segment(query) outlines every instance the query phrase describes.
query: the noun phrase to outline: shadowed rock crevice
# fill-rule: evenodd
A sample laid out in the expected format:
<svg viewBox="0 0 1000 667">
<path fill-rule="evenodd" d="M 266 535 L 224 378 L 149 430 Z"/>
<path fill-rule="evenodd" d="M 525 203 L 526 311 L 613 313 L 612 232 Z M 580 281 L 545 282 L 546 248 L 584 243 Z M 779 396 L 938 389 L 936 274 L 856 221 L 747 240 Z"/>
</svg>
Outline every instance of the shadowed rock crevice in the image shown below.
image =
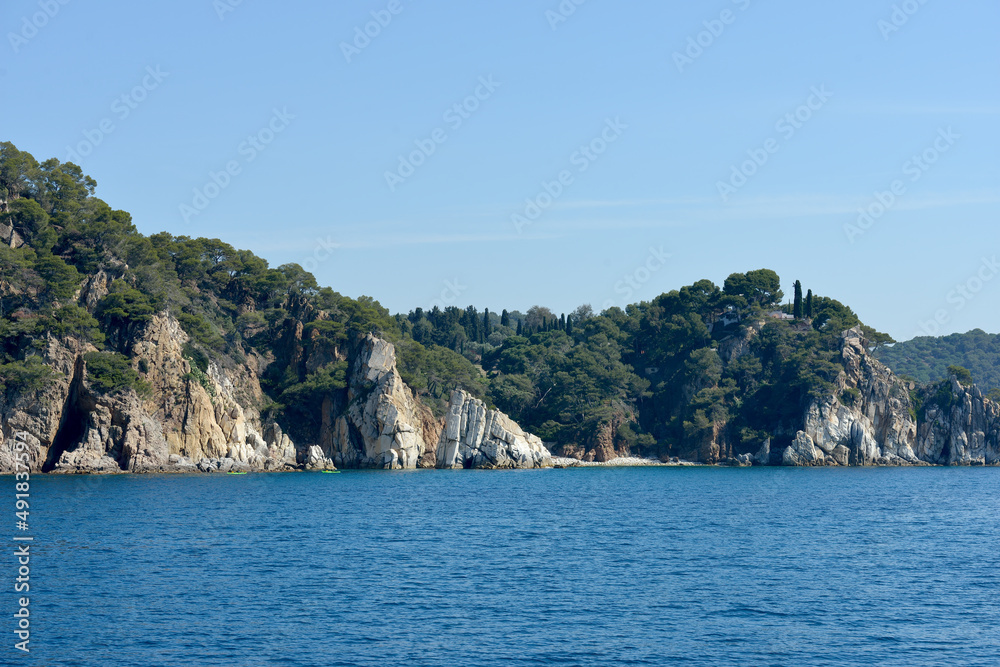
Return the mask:
<svg viewBox="0 0 1000 667">
<path fill-rule="evenodd" d="M 86 423 L 88 412 L 81 403 L 81 397 L 85 390 L 83 386 L 84 364 L 83 357 L 79 356 L 75 362 L 74 373 L 66 400 L 63 407 L 59 427 L 42 468 L 42 472 L 49 472 L 54 469 L 60 458 L 65 452 L 74 449 L 82 440 L 86 431 Z"/>
</svg>

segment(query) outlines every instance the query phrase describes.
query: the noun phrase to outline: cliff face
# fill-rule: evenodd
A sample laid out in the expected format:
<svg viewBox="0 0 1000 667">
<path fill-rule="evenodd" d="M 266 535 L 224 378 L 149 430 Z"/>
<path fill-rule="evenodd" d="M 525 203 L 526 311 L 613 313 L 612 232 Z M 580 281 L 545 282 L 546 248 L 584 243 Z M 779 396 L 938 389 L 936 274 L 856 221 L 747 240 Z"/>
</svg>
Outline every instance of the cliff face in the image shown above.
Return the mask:
<svg viewBox="0 0 1000 667">
<path fill-rule="evenodd" d="M 176 320 L 166 314 L 156 315 L 131 345 L 137 356 L 148 361 L 145 379 L 152 387 L 150 398 L 144 400 L 131 391 L 109 395 L 96 391 L 87 377 L 83 356 L 95 348 L 71 338 L 61 340 L 51 336 L 42 360 L 60 375 L 44 390 L 19 394 L 0 406 L 0 471 L 13 471 L 13 446 L 17 438 L 28 443 L 31 470 L 59 472 L 147 472 L 164 470 L 279 469 L 296 463 L 296 447 L 275 423 L 263 421 L 255 408 L 262 393 L 256 376 L 249 367 L 225 368 L 210 363 L 204 385 L 192 378 L 190 362 L 181 353 L 187 337 Z"/>
<path fill-rule="evenodd" d="M 536 468 L 552 466 L 551 455 L 537 436 L 526 433 L 502 412 L 488 409 L 485 404 L 463 391 L 456 391 L 452 393 L 444 427 L 437 448 L 436 462 L 438 468 L 476 468 L 483 469 Z"/>
<path fill-rule="evenodd" d="M 459 468 L 532 468 L 552 465 L 550 455 L 537 436 L 526 433 L 503 413 L 489 409 L 480 401 L 461 390 L 453 391 L 445 419 L 439 420 L 416 398 L 401 379 L 396 367 L 395 350 L 390 343 L 368 334 L 353 355 L 345 407 L 332 397 L 325 402 L 324 407 L 321 451 L 338 467 L 356 468 L 410 469 L 420 467 Z"/>
<path fill-rule="evenodd" d="M 838 393 L 810 404 L 804 419 L 804 427 L 785 451 L 767 455 L 767 462 L 788 465 L 912 465 L 931 464 L 952 465 L 995 464 L 1000 462 L 1000 406 L 985 398 L 978 388 L 963 386 L 955 380 L 939 389 L 937 394 L 924 396 L 925 406 L 919 412 L 910 393 L 917 388 L 897 377 L 869 353 L 868 344 L 859 329 L 843 333 L 842 350 L 843 372 L 840 378 Z"/>
<path fill-rule="evenodd" d="M 22 449 L 26 449 L 30 470 L 52 472 L 118 472 L 276 470 L 296 468 L 537 468 L 551 465 L 551 455 L 539 438 L 524 431 L 508 417 L 462 391 L 453 392 L 445 418 L 439 420 L 407 387 L 397 370 L 394 346 L 370 334 L 345 350 L 326 350 L 323 355 L 348 361 L 347 388 L 329 393 L 322 406 L 321 425 L 313 440 L 294 443 L 276 422 L 263 419 L 257 409 L 266 401 L 257 375 L 267 368 L 267 360 L 251 355 L 243 364 L 210 362 L 206 373 L 197 373 L 183 353 L 188 338 L 175 318 L 161 312 L 128 340 L 130 352 L 151 390 L 146 398 L 131 390 L 109 394 L 97 390 L 88 375 L 84 356 L 96 348 L 78 339 L 49 336 L 39 356 L 57 375 L 43 390 L 8 389 L 0 398 L 0 472 L 12 472 Z M 871 355 L 861 330 L 853 329 L 842 335 L 840 358 L 843 367 L 834 392 L 806 406 L 799 431 L 778 435 L 791 445 L 774 448 L 768 440 L 757 453 L 738 456 L 739 462 L 772 465 L 1000 465 L 1000 406 L 955 380 L 936 387 L 918 387 L 899 378 Z M 606 433 L 596 433 L 595 459 L 617 456 L 613 422 Z M 708 461 L 730 456 L 721 448 L 692 452 L 692 458 Z M 723 443 L 724 424 L 715 424 L 705 439 Z M 740 350 L 725 351 L 729 359 L 740 357 Z"/>
<path fill-rule="evenodd" d="M 928 406 L 925 411 L 926 416 L 920 426 L 915 450 L 921 459 L 931 463 L 955 465 L 1000 465 L 1000 405 L 984 397 L 978 387 L 965 387 L 952 379 L 951 388 L 952 405 L 946 407 L 935 405 Z"/>
<path fill-rule="evenodd" d="M 535 467 L 552 464 L 541 440 L 522 431 L 515 423 L 462 392 L 454 393 L 448 419 L 439 420 L 413 394 L 399 376 L 393 345 L 369 334 L 349 353 L 350 369 L 346 391 L 331 393 L 322 406 L 322 425 L 313 442 L 294 443 L 274 421 L 263 420 L 257 408 L 264 401 L 257 371 L 266 365 L 262 359 L 248 358 L 245 364 L 225 368 L 212 361 L 200 381 L 182 351 L 188 338 L 175 318 L 159 313 L 130 344 L 135 359 L 146 360 L 143 378 L 152 388 L 148 399 L 130 391 L 107 395 L 96 390 L 88 378 L 83 356 L 96 348 L 72 338 L 50 338 L 42 360 L 58 373 L 55 381 L 43 390 L 18 393 L 0 404 L 0 472 L 14 472 L 18 441 L 26 443 L 30 470 L 52 472 L 117 472 L 277 470 L 294 468 L 326 469 L 335 467 L 400 469 L 436 466 L 438 443 L 449 443 L 444 431 L 460 434 L 462 456 L 451 460 L 460 467 Z M 473 422 L 451 419 L 450 414 L 473 416 Z"/>
<path fill-rule="evenodd" d="M 323 407 L 322 450 L 338 467 L 400 469 L 415 468 L 428 451 L 433 454 L 428 443 L 434 443 L 440 429 L 429 409 L 419 403 L 402 380 L 396 368 L 395 350 L 391 344 L 370 334 L 364 338 L 354 356 L 348 385 L 346 411 L 333 396 L 327 399 Z"/>
</svg>

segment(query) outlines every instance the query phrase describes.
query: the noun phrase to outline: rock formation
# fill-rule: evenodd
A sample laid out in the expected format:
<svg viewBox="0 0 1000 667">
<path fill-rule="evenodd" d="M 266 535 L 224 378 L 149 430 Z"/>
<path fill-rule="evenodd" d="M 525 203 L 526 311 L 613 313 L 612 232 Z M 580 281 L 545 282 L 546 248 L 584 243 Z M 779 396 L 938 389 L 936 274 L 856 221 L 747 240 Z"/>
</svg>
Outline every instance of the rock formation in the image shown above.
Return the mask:
<svg viewBox="0 0 1000 667">
<path fill-rule="evenodd" d="M 449 414 L 465 415 L 466 419 L 438 420 L 404 383 L 397 369 L 394 346 L 370 334 L 358 341 L 351 353 L 348 386 L 342 396 L 333 392 L 323 404 L 322 425 L 314 443 L 295 444 L 274 421 L 263 420 L 256 407 L 264 401 L 256 369 L 263 364 L 259 358 L 225 368 L 211 361 L 205 374 L 196 373 L 182 351 L 188 338 L 177 320 L 165 313 L 156 315 L 130 344 L 134 358 L 147 361 L 143 378 L 153 389 L 147 400 L 130 391 L 109 395 L 98 393 L 88 380 L 83 356 L 96 348 L 72 338 L 62 340 L 50 335 L 43 361 L 59 374 L 55 382 L 42 391 L 18 394 L 0 404 L 0 471 L 13 471 L 19 441 L 26 442 L 31 470 L 59 472 L 227 472 L 233 470 L 330 469 L 336 467 L 400 469 L 435 466 L 437 442 L 448 443 L 442 432 L 446 429 L 462 439 L 460 459 L 453 456 L 450 464 L 462 467 L 537 467 L 551 464 L 548 452 L 537 437 L 527 434 L 502 413 L 490 410 L 464 392 L 455 392 Z M 91 281 L 86 290 L 100 289 L 103 281 Z"/>
<path fill-rule="evenodd" d="M 439 429 L 429 409 L 419 403 L 402 380 L 397 369 L 394 346 L 370 334 L 361 341 L 355 354 L 349 381 L 346 410 L 338 414 L 339 403 L 331 398 L 324 406 L 322 437 L 322 449 L 338 467 L 400 469 L 414 468 L 429 449 L 428 442 L 434 442 Z"/>
<path fill-rule="evenodd" d="M 452 392 L 444 427 L 437 448 L 437 468 L 477 468 L 481 469 L 538 468 L 552 466 L 551 455 L 537 436 L 526 433 L 503 412 L 488 409 L 485 404 L 461 390 Z"/>
<path fill-rule="evenodd" d="M 57 375 L 46 388 L 31 391 L 8 388 L 0 397 L 0 472 L 11 472 L 25 453 L 30 470 L 58 472 L 121 472 L 266 470 L 348 468 L 538 468 L 552 465 L 551 455 L 539 438 L 525 432 L 506 415 L 461 390 L 453 391 L 445 418 L 438 419 L 406 386 L 396 366 L 395 347 L 372 334 L 355 340 L 349 349 L 312 350 L 326 361 L 347 363 L 347 388 L 331 392 L 322 405 L 321 426 L 313 441 L 294 443 L 276 422 L 262 417 L 258 409 L 265 401 L 258 376 L 269 361 L 250 354 L 244 363 L 213 361 L 200 373 L 183 354 L 188 338 L 175 317 L 161 312 L 128 339 L 129 350 L 151 390 L 146 398 L 131 390 L 109 394 L 98 391 L 88 377 L 84 356 L 96 348 L 78 338 L 49 336 L 40 357 Z M 842 335 L 840 357 L 843 368 L 834 391 L 806 406 L 798 432 L 781 433 L 741 454 L 709 453 L 741 465 L 985 465 L 1000 464 L 1000 407 L 975 387 L 965 387 L 957 381 L 924 388 L 900 379 L 872 356 L 861 329 L 851 329 Z M 306 368 L 316 360 L 303 352 L 302 326 L 292 324 L 290 350 Z M 107 289 L 107 277 L 98 274 L 83 287 L 80 297 L 90 304 Z M 606 434 L 598 433 L 594 456 L 615 457 L 613 422 Z M 738 348 L 724 350 L 726 358 L 737 358 L 747 348 L 744 340 Z"/>
<path fill-rule="evenodd" d="M 260 383 L 248 367 L 223 368 L 211 363 L 203 383 L 193 378 L 191 365 L 181 352 L 187 338 L 176 319 L 166 314 L 155 315 L 133 343 L 133 350 L 149 364 L 144 378 L 152 387 L 151 397 L 144 400 L 131 391 L 110 395 L 97 392 L 88 380 L 83 355 L 96 349 L 73 338 L 58 339 L 50 334 L 42 360 L 59 375 L 45 390 L 18 393 L 0 403 L 0 471 L 13 471 L 13 454 L 17 440 L 27 442 L 31 470 L 59 472 L 145 472 L 194 469 L 199 464 L 216 470 L 230 460 L 233 466 L 264 470 L 287 468 L 296 464 L 296 447 L 276 423 L 262 420 L 255 407 L 261 396 Z"/>
<path fill-rule="evenodd" d="M 955 379 L 939 388 L 936 394 L 920 397 L 924 404 L 921 410 L 914 402 L 916 387 L 896 376 L 869 353 L 869 345 L 859 328 L 844 332 L 842 339 L 842 371 L 837 393 L 812 403 L 806 413 L 803 428 L 781 455 L 782 465 L 979 465 L 1000 463 L 1000 406 L 986 398 L 977 387 L 964 387 Z"/>
</svg>

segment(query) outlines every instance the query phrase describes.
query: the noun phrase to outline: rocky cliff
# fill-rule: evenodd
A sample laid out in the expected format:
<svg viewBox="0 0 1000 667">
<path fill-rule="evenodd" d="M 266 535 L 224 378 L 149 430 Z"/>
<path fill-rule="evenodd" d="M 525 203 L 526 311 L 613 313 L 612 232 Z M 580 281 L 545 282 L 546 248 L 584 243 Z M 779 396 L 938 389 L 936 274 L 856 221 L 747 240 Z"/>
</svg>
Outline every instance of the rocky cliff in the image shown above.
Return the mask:
<svg viewBox="0 0 1000 667">
<path fill-rule="evenodd" d="M 859 328 L 844 332 L 842 339 L 842 357 L 843 367 L 837 393 L 812 403 L 806 411 L 803 429 L 799 431 L 791 445 L 782 451 L 762 453 L 757 457 L 759 463 L 780 463 L 784 465 L 990 465 L 1000 463 L 1000 406 L 986 398 L 978 388 L 963 386 L 955 379 L 937 387 L 921 388 L 899 378 L 869 353 L 869 344 Z"/>
<path fill-rule="evenodd" d="M 27 444 L 30 470 L 50 472 L 122 472 L 271 470 L 349 468 L 409 469 L 440 464 L 439 443 L 454 452 L 448 467 L 502 468 L 551 466 L 550 456 L 538 438 L 527 433 L 502 413 L 492 411 L 463 392 L 454 392 L 447 419 L 438 419 L 414 395 L 398 374 L 394 346 L 370 334 L 359 340 L 349 353 L 350 371 L 346 390 L 329 394 L 322 407 L 322 425 L 313 442 L 294 443 L 276 422 L 262 418 L 258 410 L 264 398 L 257 371 L 266 361 L 254 358 L 226 367 L 210 361 L 206 373 L 199 373 L 183 353 L 188 338 L 176 319 L 163 312 L 155 316 L 130 343 L 130 350 L 151 390 L 146 398 L 131 390 L 108 395 L 97 390 L 88 377 L 84 355 L 97 349 L 74 338 L 59 339 L 51 334 L 41 360 L 56 372 L 55 380 L 43 390 L 8 393 L 0 404 L 0 472 L 14 471 L 18 440 Z"/>
<path fill-rule="evenodd" d="M 433 446 L 437 439 L 440 427 L 430 410 L 421 404 L 402 380 L 397 369 L 394 346 L 370 334 L 361 341 L 354 355 L 346 397 L 346 407 L 343 398 L 332 396 L 324 401 L 321 449 L 337 467 L 400 469 L 415 468 L 425 455 L 433 456 Z"/>
<path fill-rule="evenodd" d="M 152 387 L 148 398 L 142 398 L 133 391 L 106 394 L 96 390 L 87 376 L 83 355 L 96 349 L 73 338 L 59 339 L 50 335 L 42 360 L 58 374 L 50 386 L 34 392 L 16 393 L 0 405 L 0 471 L 12 471 L 14 441 L 26 441 L 32 470 L 50 472 L 144 472 L 174 470 L 282 469 L 296 464 L 296 447 L 277 424 L 262 419 L 256 408 L 262 398 L 259 382 L 249 367 L 224 368 L 212 362 L 200 380 L 181 350 L 188 339 L 176 319 L 164 313 L 155 316 L 131 344 L 136 357 L 145 361 L 144 379 Z"/>
<path fill-rule="evenodd" d="M 438 468 L 474 468 L 489 469 L 534 468 L 548 467 L 552 465 L 551 455 L 537 436 L 526 433 L 502 412 L 488 409 L 483 402 L 474 398 L 464 391 L 459 390 L 452 393 L 444 426 L 437 446 L 436 463 Z"/>
</svg>

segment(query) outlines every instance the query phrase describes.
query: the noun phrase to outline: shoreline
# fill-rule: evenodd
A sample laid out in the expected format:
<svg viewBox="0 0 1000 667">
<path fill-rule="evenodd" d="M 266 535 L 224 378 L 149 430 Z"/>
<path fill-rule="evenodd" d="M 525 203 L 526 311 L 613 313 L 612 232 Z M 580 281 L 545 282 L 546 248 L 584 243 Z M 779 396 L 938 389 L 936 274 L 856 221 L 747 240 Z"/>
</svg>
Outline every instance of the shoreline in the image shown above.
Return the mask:
<svg viewBox="0 0 1000 667">
<path fill-rule="evenodd" d="M 664 462 L 658 459 L 651 459 L 639 457 L 621 457 L 604 462 L 589 462 L 567 457 L 551 457 L 555 468 L 586 467 L 705 467 L 712 464 L 707 464 L 684 461 L 676 461 Z"/>
<path fill-rule="evenodd" d="M 916 464 L 880 464 L 865 466 L 751 466 L 722 463 L 709 464 L 678 460 L 666 462 L 638 457 L 622 457 L 603 462 L 589 462 L 566 457 L 552 457 L 552 465 L 538 468 L 524 468 L 520 470 L 553 470 L 575 468 L 632 468 L 651 467 L 674 468 L 835 468 L 851 469 L 856 468 L 878 469 L 931 467 L 936 468 L 1000 468 L 1000 462 L 990 463 L 973 462 L 960 465 L 948 465 L 924 463 Z M 196 466 L 167 467 L 138 470 L 86 469 L 69 470 L 0 472 L 0 477 L 22 474 L 53 476 L 106 476 L 129 475 L 181 475 L 220 476 L 232 473 L 247 474 L 280 474 L 361 471 L 374 471 L 397 472 L 424 470 L 435 471 L 440 469 L 434 468 L 393 469 L 359 468 L 324 469 L 286 466 L 269 470 L 244 467 L 237 464 L 225 470 L 216 469 L 204 470 Z M 516 469 L 494 469 L 482 468 L 483 471 Z"/>
</svg>

